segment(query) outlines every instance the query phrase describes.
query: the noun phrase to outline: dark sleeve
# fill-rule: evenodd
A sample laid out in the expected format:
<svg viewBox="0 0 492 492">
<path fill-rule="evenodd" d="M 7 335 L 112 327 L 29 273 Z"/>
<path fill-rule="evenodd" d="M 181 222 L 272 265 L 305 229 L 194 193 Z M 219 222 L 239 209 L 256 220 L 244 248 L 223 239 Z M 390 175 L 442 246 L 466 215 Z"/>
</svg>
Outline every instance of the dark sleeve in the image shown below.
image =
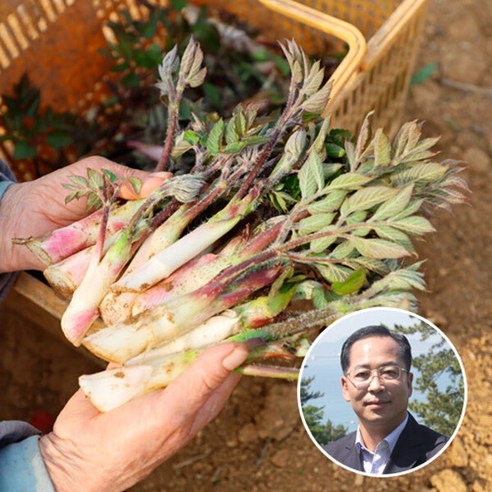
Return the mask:
<svg viewBox="0 0 492 492">
<path fill-rule="evenodd" d="M 1 204 L 1 199 L 3 195 L 7 189 L 10 185 L 16 182 L 15 176 L 11 170 L 4 162 L 0 160 L 0 214 L 2 213 Z M 12 273 L 6 273 L 0 274 L 0 301 L 5 297 L 15 281 L 18 274 L 14 272 Z M 2 254 L 1 250 L 0 254 Z"/>
</svg>

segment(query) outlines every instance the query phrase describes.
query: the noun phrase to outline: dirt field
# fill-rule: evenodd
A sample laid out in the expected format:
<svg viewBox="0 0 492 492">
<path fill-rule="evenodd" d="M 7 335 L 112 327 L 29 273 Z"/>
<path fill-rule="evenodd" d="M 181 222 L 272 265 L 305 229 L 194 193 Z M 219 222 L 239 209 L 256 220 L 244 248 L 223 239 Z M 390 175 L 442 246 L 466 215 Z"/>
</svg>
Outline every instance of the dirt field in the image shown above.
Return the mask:
<svg viewBox="0 0 492 492">
<path fill-rule="evenodd" d="M 406 112 L 407 119 L 426 120 L 425 131 L 429 136 L 443 135 L 439 145 L 443 157 L 468 160 L 468 167 L 464 174 L 472 191 L 469 205 L 454 208 L 453 214 L 442 213 L 432 221 L 438 231 L 418 245 L 419 257 L 429 259 L 424 267 L 429 291 L 419 296 L 422 315 L 430 319 L 446 332 L 462 356 L 468 379 L 468 409 L 460 432 L 448 450 L 428 467 L 409 476 L 385 480 L 363 478 L 336 467 L 320 454 L 305 433 L 297 409 L 295 384 L 244 378 L 223 413 L 188 446 L 132 491 L 215 491 L 219 492 L 240 491 L 369 491 L 392 490 L 455 492 L 492 490 L 492 259 L 492 67 L 492 2 L 488 0 L 431 0 L 425 38 L 419 54 L 417 69 L 435 62 L 439 67 L 429 80 L 412 88 Z M 5 307 L 0 312 L 1 336 L 0 385 L 2 391 L 0 418 L 33 420 L 49 426 L 49 421 L 39 411 L 56 415 L 76 387 L 79 374 L 96 370 L 97 366 L 62 342 L 53 339 L 30 322 Z"/>
</svg>

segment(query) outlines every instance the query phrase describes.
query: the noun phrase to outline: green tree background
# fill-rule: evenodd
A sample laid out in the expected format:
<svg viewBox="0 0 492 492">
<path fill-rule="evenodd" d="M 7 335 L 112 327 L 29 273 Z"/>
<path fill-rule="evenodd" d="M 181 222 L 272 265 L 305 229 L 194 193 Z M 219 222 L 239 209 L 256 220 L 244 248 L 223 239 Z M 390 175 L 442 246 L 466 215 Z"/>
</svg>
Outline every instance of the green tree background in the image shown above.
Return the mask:
<svg viewBox="0 0 492 492">
<path fill-rule="evenodd" d="M 340 424 L 335 426 L 330 419 L 323 420 L 323 410 L 324 406 L 318 406 L 308 403 L 316 399 L 323 397 L 324 393 L 318 391 L 314 393 L 311 389 L 311 384 L 316 377 L 312 376 L 313 377 L 303 378 L 301 382 L 300 395 L 301 404 L 305 421 L 312 435 L 321 446 L 342 437 L 348 433 L 348 428 Z"/>
<path fill-rule="evenodd" d="M 438 336 L 439 340 L 432 344 L 426 353 L 413 358 L 412 365 L 420 373 L 413 384 L 414 390 L 420 391 L 426 399 L 419 401 L 411 401 L 409 408 L 418 418 L 422 422 L 436 431 L 448 436 L 452 435 L 458 424 L 463 410 L 465 394 L 464 389 L 464 377 L 457 357 L 452 349 L 446 341 L 435 329 L 423 321 L 409 327 L 395 326 L 394 330 L 406 335 L 413 334 L 418 334 L 422 342 L 432 336 Z M 438 384 L 438 379 L 446 375 L 448 383 L 444 389 Z"/>
</svg>

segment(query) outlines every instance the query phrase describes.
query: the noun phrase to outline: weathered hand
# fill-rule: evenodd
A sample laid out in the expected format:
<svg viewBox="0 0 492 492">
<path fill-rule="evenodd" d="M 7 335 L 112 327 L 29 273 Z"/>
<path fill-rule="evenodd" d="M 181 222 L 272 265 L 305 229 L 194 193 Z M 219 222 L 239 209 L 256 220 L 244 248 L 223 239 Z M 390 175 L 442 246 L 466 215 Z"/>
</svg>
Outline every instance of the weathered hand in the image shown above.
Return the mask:
<svg viewBox="0 0 492 492">
<path fill-rule="evenodd" d="M 11 245 L 12 238 L 38 237 L 78 220 L 86 215 L 86 199 L 74 200 L 65 205 L 65 198 L 69 192 L 62 185 L 69 182 L 69 176 L 74 175 L 86 176 L 86 169 L 109 169 L 120 178 L 127 178 L 132 176 L 142 179 L 143 183 L 140 195 L 145 196 L 162 183 L 168 173 L 161 173 L 154 175 L 120 165 L 101 157 L 94 156 L 85 159 L 49 174 L 31 182 L 20 183 L 10 186 L 2 199 L 0 211 L 0 229 L 2 233 L 0 237 L 0 271 L 13 271 L 27 269 L 41 269 L 45 266 L 25 247 L 20 245 Z M 125 198 L 136 198 L 130 186 L 123 186 L 119 193 Z"/>
<path fill-rule="evenodd" d="M 116 492 L 126 489 L 139 481 L 186 444 L 190 439 L 219 413 L 241 376 L 229 372 L 244 362 L 248 354 L 247 348 L 241 344 L 229 343 L 214 347 L 201 354 L 197 360 L 166 389 L 156 391 L 126 404 L 108 413 L 100 413 L 79 390 L 67 404 L 55 423 L 53 432 L 41 438 L 40 445 L 42 455 L 57 491 Z"/>
</svg>

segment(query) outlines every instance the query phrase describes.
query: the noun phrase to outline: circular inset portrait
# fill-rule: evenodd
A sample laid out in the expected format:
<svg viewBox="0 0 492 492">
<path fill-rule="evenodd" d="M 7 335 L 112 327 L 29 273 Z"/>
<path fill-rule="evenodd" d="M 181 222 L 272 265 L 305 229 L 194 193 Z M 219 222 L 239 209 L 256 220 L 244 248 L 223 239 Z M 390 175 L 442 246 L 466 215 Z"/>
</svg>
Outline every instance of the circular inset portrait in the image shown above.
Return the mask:
<svg viewBox="0 0 492 492">
<path fill-rule="evenodd" d="M 429 464 L 447 448 L 458 431 L 464 416 L 467 396 L 466 379 L 462 362 L 454 346 L 441 330 L 425 319 L 408 311 L 392 308 L 370 308 L 353 313 L 334 322 L 314 341 L 305 358 L 301 369 L 298 390 L 299 409 L 306 431 L 320 450 L 335 463 L 347 469 L 363 475 L 386 477 L 409 473 Z"/>
</svg>

